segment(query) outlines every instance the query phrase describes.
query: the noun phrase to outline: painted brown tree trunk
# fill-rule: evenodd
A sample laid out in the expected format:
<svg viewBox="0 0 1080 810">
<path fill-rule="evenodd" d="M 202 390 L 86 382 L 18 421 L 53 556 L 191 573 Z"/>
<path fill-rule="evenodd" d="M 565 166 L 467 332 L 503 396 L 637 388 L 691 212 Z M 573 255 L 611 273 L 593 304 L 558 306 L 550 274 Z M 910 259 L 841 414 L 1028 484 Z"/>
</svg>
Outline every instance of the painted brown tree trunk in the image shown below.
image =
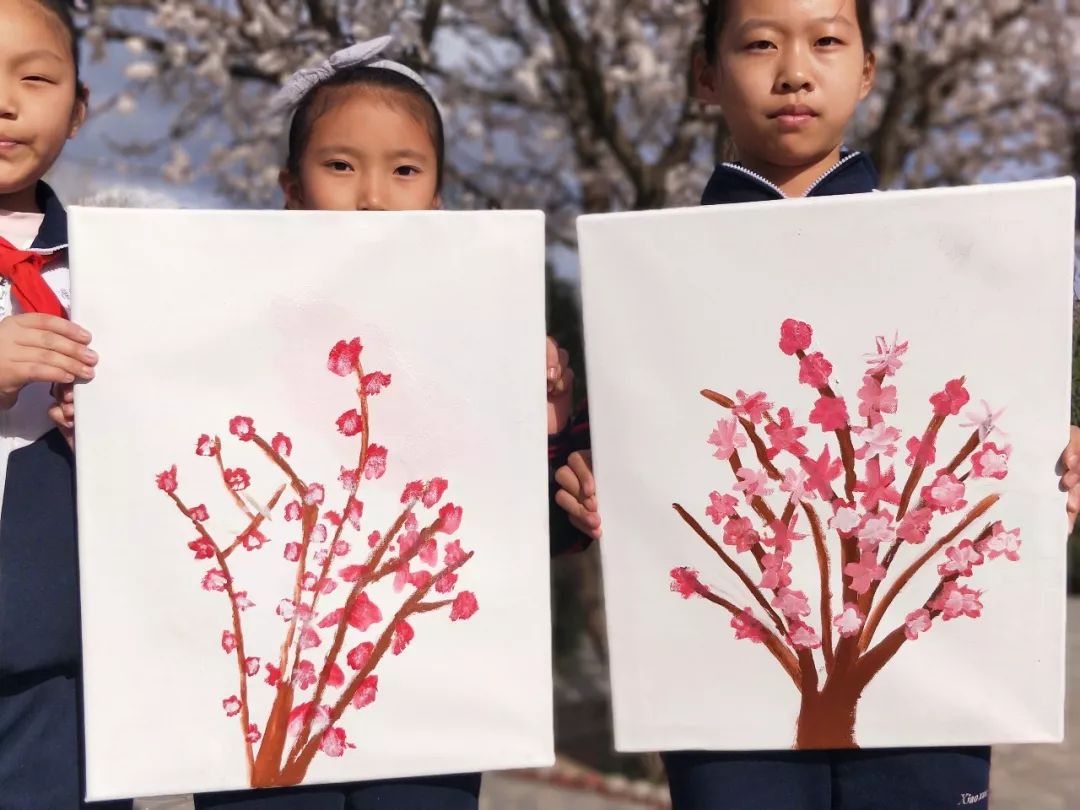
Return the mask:
<svg viewBox="0 0 1080 810">
<path fill-rule="evenodd" d="M 795 745 L 795 749 L 849 749 L 858 747 L 855 737 L 855 727 L 857 706 L 864 687 L 852 678 L 844 678 L 840 680 L 831 679 L 822 691 L 807 691 L 803 693 L 798 721 Z"/>
<path fill-rule="evenodd" d="M 258 753 L 251 779 L 251 787 L 270 787 L 279 785 L 281 762 L 287 740 L 288 718 L 293 706 L 293 689 L 291 685 L 280 685 L 270 714 Z"/>
</svg>

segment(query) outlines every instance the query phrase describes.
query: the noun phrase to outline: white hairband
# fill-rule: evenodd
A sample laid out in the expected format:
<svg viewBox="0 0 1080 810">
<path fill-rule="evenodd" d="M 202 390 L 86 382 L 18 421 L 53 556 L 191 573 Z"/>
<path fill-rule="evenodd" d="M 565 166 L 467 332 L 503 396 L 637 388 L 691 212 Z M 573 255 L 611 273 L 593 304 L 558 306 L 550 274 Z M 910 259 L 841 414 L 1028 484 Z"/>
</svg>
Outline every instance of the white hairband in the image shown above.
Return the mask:
<svg viewBox="0 0 1080 810">
<path fill-rule="evenodd" d="M 439 106 L 433 94 L 419 74 L 403 64 L 390 60 L 377 58 L 392 42 L 392 36 L 383 36 L 364 42 L 360 42 L 338 51 L 316 66 L 299 70 L 290 77 L 270 102 L 269 113 L 275 115 L 294 112 L 306 95 L 319 85 L 331 79 L 341 71 L 358 66 L 378 68 L 395 72 L 413 81 L 427 93 L 438 110 Z"/>
</svg>

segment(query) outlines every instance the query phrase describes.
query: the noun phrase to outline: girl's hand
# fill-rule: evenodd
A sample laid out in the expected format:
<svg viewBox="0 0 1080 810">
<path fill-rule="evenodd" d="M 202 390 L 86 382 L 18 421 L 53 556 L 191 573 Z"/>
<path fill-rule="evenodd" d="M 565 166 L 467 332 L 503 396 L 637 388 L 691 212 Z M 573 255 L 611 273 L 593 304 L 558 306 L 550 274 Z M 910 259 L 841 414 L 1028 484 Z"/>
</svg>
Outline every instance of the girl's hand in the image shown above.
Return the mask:
<svg viewBox="0 0 1080 810">
<path fill-rule="evenodd" d="M 54 384 L 51 391 L 55 401 L 48 411 L 48 416 L 54 423 L 71 448 L 74 449 L 74 384 L 66 383 L 64 384 Z"/>
<path fill-rule="evenodd" d="M 549 436 L 557 434 L 565 428 L 571 418 L 574 373 L 569 365 L 569 355 L 565 350 L 560 348 L 553 338 L 547 337 L 547 427 Z"/>
<path fill-rule="evenodd" d="M 569 456 L 567 465 L 560 468 L 555 475 L 555 481 L 561 487 L 555 497 L 555 503 L 567 513 L 572 526 L 593 540 L 599 540 L 601 536 L 601 524 L 595 490 L 595 482 L 592 472 L 591 451 L 574 452 Z"/>
<path fill-rule="evenodd" d="M 1070 440 L 1061 457 L 1061 465 L 1063 473 L 1060 483 L 1061 489 L 1068 493 L 1067 506 L 1070 533 L 1074 528 L 1080 508 L 1080 427 L 1070 426 Z"/>
<path fill-rule="evenodd" d="M 0 409 L 8 409 L 14 406 L 22 388 L 30 382 L 72 383 L 77 379 L 92 380 L 98 359 L 97 354 L 88 348 L 91 336 L 86 330 L 63 318 L 37 313 L 26 313 L 3 318 L 0 322 Z"/>
</svg>

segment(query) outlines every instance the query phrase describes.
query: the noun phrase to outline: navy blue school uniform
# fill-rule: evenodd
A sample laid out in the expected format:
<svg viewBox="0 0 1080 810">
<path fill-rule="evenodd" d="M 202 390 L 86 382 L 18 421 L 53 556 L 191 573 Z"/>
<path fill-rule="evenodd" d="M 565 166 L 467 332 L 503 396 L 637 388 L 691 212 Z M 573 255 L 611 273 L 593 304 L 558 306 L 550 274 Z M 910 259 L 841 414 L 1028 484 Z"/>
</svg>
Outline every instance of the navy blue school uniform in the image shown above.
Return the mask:
<svg viewBox="0 0 1080 810">
<path fill-rule="evenodd" d="M 675 810 L 934 810 L 960 807 L 984 810 L 988 807 L 990 748 L 981 747 L 830 751 L 734 752 L 668 752 L 663 755 Z M 710 205 L 779 200 L 785 196 L 777 186 L 740 165 L 727 163 L 717 167 L 706 188 L 700 203 Z M 847 152 L 840 162 L 811 187 L 808 198 L 873 192 L 879 178 L 869 157 L 858 152 Z M 553 494 L 557 489 L 552 476 L 572 452 L 590 448 L 587 405 L 578 411 L 570 426 L 549 443 L 549 483 Z M 588 546 L 589 539 L 571 526 L 568 517 L 551 499 L 552 547 L 567 549 Z"/>
<path fill-rule="evenodd" d="M 131 801 L 84 805 L 83 796 L 80 691 L 80 625 L 73 458 L 66 442 L 56 430 L 49 430 L 45 410 L 49 386 L 40 383 L 25 387 L 16 406 L 4 414 L 5 451 L 13 447 L 4 460 L 6 477 L 0 513 L 0 810 L 64 810 L 87 807 L 115 810 L 131 807 Z M 66 295 L 66 215 L 55 194 L 44 183 L 38 185 L 38 204 L 45 217 L 31 248 L 54 257 L 42 274 L 64 302 Z"/>
</svg>

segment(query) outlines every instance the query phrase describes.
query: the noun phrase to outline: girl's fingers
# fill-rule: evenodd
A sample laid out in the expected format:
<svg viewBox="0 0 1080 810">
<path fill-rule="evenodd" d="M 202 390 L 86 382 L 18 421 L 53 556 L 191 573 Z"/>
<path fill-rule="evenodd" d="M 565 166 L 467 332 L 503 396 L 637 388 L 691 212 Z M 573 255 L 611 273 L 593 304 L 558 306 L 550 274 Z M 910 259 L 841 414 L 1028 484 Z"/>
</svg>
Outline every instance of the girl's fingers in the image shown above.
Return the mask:
<svg viewBox="0 0 1080 810">
<path fill-rule="evenodd" d="M 1080 472 L 1072 471 L 1068 471 L 1062 478 L 1062 485 L 1066 490 L 1070 490 L 1080 484 Z"/>
<path fill-rule="evenodd" d="M 25 329 L 18 334 L 17 345 L 33 349 L 42 349 L 65 355 L 85 365 L 92 366 L 98 362 L 98 356 L 96 352 L 81 343 L 47 330 Z"/>
<path fill-rule="evenodd" d="M 20 317 L 20 325 L 28 329 L 46 331 L 82 344 L 88 344 L 92 338 L 90 332 L 77 324 L 60 317 L 38 313 L 29 313 Z"/>
<path fill-rule="evenodd" d="M 591 534 L 600 529 L 600 516 L 596 513 L 587 511 L 582 504 L 571 496 L 565 491 L 561 491 L 556 494 L 555 500 L 556 504 L 565 511 L 574 527 L 586 534 Z"/>
<path fill-rule="evenodd" d="M 572 498 L 577 502 L 580 500 L 581 492 L 581 486 L 577 474 L 568 466 L 563 466 L 557 470 L 554 477 L 557 484 Z"/>
<path fill-rule="evenodd" d="M 591 497 L 595 495 L 595 484 L 591 466 L 591 451 L 579 451 L 571 454 L 568 460 L 568 465 L 578 478 L 581 487 L 581 491 L 586 498 Z"/>
<path fill-rule="evenodd" d="M 63 368 L 49 364 L 33 362 L 19 362 L 18 364 L 22 378 L 32 382 L 67 383 L 73 383 L 77 377 Z"/>
<path fill-rule="evenodd" d="M 24 363 L 31 367 L 32 375 L 29 379 L 63 383 L 72 382 L 77 378 L 89 380 L 93 378 L 94 374 L 93 368 L 73 358 L 61 353 L 42 348 L 27 348 L 23 347 L 14 358 L 17 363 Z M 44 376 L 38 376 L 41 367 L 47 366 L 67 372 L 70 378 L 59 378 L 54 375 Z"/>
</svg>

